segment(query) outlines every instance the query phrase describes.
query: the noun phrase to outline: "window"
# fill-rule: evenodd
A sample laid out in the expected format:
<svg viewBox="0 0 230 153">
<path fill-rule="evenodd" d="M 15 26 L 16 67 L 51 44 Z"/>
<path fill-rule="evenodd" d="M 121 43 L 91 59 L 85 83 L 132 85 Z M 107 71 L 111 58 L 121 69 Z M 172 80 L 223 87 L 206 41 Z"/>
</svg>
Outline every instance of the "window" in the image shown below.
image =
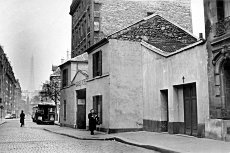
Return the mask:
<svg viewBox="0 0 230 153">
<path fill-rule="evenodd" d="M 217 4 L 216 2 L 217 8 L 217 15 L 218 21 L 223 20 L 225 15 L 223 14 L 225 13 L 224 10 L 224 0 L 217 0 Z"/>
<path fill-rule="evenodd" d="M 102 75 L 102 51 L 99 51 L 93 54 L 93 77 L 100 76 Z"/>
<path fill-rule="evenodd" d="M 66 121 L 66 100 L 64 100 L 64 121 Z"/>
<path fill-rule="evenodd" d="M 93 96 L 93 108 L 96 112 L 99 118 L 99 124 L 102 124 L 102 95 L 97 95 L 99 96 Z"/>
<path fill-rule="evenodd" d="M 64 87 L 68 85 L 68 69 L 64 69 L 63 71 L 62 80 L 62 87 Z"/>
</svg>

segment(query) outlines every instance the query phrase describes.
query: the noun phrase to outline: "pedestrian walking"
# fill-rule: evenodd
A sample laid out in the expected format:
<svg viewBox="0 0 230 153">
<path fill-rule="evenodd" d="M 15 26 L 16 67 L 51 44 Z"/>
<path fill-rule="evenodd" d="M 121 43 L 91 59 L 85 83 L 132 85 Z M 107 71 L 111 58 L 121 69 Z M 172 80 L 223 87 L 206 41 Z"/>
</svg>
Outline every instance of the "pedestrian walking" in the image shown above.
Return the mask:
<svg viewBox="0 0 230 153">
<path fill-rule="evenodd" d="M 99 118 L 95 112 L 94 109 L 91 109 L 89 115 L 88 113 L 89 125 L 89 130 L 91 131 L 91 135 L 94 135 L 94 130 L 96 130 L 96 125 L 99 119 Z"/>
<path fill-rule="evenodd" d="M 22 109 L 20 116 L 20 119 L 21 127 L 24 126 L 25 113 L 24 115 L 23 111 Z"/>
</svg>

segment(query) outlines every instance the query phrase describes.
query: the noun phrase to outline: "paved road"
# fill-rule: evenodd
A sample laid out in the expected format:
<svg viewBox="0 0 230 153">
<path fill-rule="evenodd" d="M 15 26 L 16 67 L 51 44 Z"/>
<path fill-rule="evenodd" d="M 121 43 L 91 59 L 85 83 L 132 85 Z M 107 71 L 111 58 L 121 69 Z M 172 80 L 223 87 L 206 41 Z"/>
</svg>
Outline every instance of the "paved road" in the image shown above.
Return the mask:
<svg viewBox="0 0 230 153">
<path fill-rule="evenodd" d="M 153 153 L 153 151 L 137 147 L 131 146 L 113 141 L 97 141 L 79 140 L 65 136 L 60 135 L 51 133 L 43 130 L 44 127 L 50 125 L 38 125 L 34 123 L 27 119 L 25 127 L 20 127 L 18 118 L 12 120 L 7 120 L 7 123 L 0 125 L 0 153 L 34 153 L 32 152 L 39 153 L 96 153 Z"/>
</svg>

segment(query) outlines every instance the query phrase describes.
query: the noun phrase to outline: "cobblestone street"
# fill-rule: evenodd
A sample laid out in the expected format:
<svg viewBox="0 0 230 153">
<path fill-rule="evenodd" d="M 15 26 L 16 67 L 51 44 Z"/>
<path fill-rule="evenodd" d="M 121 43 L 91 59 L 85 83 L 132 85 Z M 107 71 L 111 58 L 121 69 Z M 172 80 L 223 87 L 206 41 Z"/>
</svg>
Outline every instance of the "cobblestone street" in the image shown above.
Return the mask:
<svg viewBox="0 0 230 153">
<path fill-rule="evenodd" d="M 65 136 L 63 136 L 45 131 L 42 129 L 50 125 L 38 125 L 34 123 L 29 120 L 26 120 L 25 127 L 20 127 L 19 123 L 19 119 L 14 119 L 12 120 L 7 120 L 7 123 L 0 125 L 0 153 L 25 153 L 29 152 L 29 153 L 33 152 L 40 153 L 48 152 L 63 153 L 70 153 L 74 152 L 81 153 L 108 153 L 112 152 L 117 153 L 137 153 L 141 152 L 144 153 L 153 152 L 153 151 L 132 146 L 127 145 L 113 141 L 99 141 L 79 140 Z"/>
</svg>

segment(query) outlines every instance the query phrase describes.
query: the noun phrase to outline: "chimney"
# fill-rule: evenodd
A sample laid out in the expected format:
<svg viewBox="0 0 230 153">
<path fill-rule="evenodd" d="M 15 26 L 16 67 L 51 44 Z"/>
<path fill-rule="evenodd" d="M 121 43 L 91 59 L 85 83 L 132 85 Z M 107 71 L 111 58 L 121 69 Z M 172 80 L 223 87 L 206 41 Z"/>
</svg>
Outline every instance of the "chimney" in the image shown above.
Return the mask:
<svg viewBox="0 0 230 153">
<path fill-rule="evenodd" d="M 61 58 L 61 64 L 65 63 L 64 62 L 64 58 Z"/>
<path fill-rule="evenodd" d="M 67 59 L 68 61 L 70 57 L 69 56 L 69 51 L 67 49 Z"/>
<path fill-rule="evenodd" d="M 199 40 L 203 40 L 204 38 L 203 37 L 203 33 L 199 33 Z"/>
<path fill-rule="evenodd" d="M 147 16 L 149 16 L 155 13 L 153 12 L 147 12 Z"/>
</svg>

